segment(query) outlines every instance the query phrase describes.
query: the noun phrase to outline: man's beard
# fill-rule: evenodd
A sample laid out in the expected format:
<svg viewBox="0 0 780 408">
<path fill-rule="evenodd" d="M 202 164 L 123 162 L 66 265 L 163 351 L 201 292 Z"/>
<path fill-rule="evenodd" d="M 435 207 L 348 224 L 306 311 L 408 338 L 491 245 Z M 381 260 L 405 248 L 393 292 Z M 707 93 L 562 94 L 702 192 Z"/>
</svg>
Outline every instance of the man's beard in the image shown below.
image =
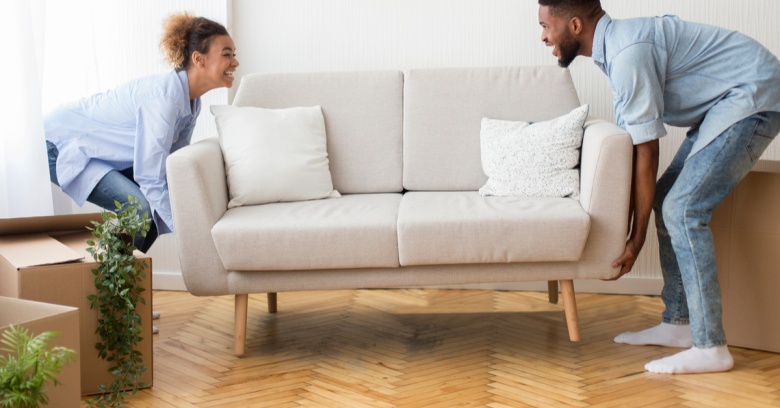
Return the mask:
<svg viewBox="0 0 780 408">
<path fill-rule="evenodd" d="M 559 54 L 558 65 L 563 68 L 567 68 L 573 61 L 577 56 L 581 45 L 579 40 L 575 39 L 567 29 L 566 34 L 558 45 L 558 50 Z"/>
</svg>

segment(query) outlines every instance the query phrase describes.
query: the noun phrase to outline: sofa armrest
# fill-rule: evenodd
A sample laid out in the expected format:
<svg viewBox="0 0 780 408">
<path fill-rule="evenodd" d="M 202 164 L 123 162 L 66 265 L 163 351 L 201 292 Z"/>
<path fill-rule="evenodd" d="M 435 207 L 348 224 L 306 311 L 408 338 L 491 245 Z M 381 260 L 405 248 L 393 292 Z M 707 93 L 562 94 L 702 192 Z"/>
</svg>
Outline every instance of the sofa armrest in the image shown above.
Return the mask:
<svg viewBox="0 0 780 408">
<path fill-rule="evenodd" d="M 187 290 L 196 295 L 228 295 L 227 273 L 216 250 L 211 234 L 211 229 L 227 210 L 228 192 L 223 156 L 217 139 L 211 138 L 187 146 L 170 155 L 166 162 L 171 205 L 175 229 L 175 235 L 182 272 Z"/>
<path fill-rule="evenodd" d="M 583 140 L 580 177 L 581 189 L 580 201 L 583 208 L 591 216 L 591 228 L 586 246 L 579 264 L 579 277 L 605 279 L 616 276 L 618 271 L 610 266 L 611 261 L 618 258 L 624 250 L 628 231 L 630 194 L 632 177 L 633 147 L 630 137 L 626 131 L 614 124 L 599 120 L 594 120 L 586 122 Z"/>
</svg>

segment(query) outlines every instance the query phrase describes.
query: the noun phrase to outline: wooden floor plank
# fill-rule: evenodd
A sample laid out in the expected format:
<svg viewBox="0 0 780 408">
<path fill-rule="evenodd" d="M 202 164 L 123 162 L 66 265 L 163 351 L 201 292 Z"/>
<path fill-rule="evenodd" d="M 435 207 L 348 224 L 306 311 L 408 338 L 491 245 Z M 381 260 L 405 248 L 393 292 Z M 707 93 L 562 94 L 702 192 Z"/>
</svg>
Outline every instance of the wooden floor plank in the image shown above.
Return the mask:
<svg viewBox="0 0 780 408">
<path fill-rule="evenodd" d="M 586 407 L 780 407 L 780 354 L 730 347 L 737 366 L 728 373 L 676 376 L 645 373 L 644 363 L 680 351 L 672 348 L 629 346 L 612 342 L 619 332 L 640 330 L 657 324 L 663 305 L 658 297 L 584 294 L 577 296 L 582 342 L 570 343 L 561 304 L 549 304 L 545 292 L 522 292 L 424 289 L 372 290 L 279 293 L 279 313 L 268 314 L 265 294 L 250 295 L 246 354 L 237 358 L 233 353 L 233 296 L 196 297 L 184 292 L 153 291 L 154 309 L 162 314 L 156 324 L 161 334 L 154 336 L 154 386 L 128 398 L 128 407 L 195 408 L 252 407 Z"/>
</svg>

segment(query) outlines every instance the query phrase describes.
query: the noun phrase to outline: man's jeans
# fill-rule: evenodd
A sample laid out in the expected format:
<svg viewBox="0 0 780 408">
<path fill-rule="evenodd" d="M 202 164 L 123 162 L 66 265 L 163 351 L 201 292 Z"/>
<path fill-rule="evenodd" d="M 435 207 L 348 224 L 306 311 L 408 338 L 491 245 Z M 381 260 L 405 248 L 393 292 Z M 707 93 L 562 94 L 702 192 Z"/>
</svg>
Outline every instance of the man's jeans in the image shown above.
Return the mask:
<svg viewBox="0 0 780 408">
<path fill-rule="evenodd" d="M 672 162 L 658 182 L 654 207 L 659 242 L 660 258 L 664 281 L 662 298 L 666 308 L 662 316 L 664 323 L 683 324 L 689 323 L 694 347 L 703 348 L 725 345 L 726 339 L 722 324 L 721 293 L 717 275 L 715 254 L 712 235 L 709 225 L 713 211 L 748 172 L 780 130 L 780 112 L 763 112 L 751 116 L 733 125 L 702 150 L 686 160 L 693 144 L 698 136 L 698 128 L 691 129 Z"/>
<path fill-rule="evenodd" d="M 88 201 L 105 209 L 112 212 L 116 210 L 115 201 L 125 204 L 128 200 L 128 195 L 135 197 L 141 206 L 140 215 L 147 213 L 151 217 L 151 208 L 145 196 L 141 193 L 139 185 L 133 180 L 133 167 L 119 171 L 113 169 L 101 179 L 87 198 Z M 159 235 L 155 224 L 152 220 L 147 236 L 134 238 L 134 245 L 142 252 L 146 253 Z M 50 174 L 50 178 L 53 183 L 59 186 L 56 174 L 56 166 L 58 151 L 55 145 L 48 141 L 47 146 Z"/>
</svg>

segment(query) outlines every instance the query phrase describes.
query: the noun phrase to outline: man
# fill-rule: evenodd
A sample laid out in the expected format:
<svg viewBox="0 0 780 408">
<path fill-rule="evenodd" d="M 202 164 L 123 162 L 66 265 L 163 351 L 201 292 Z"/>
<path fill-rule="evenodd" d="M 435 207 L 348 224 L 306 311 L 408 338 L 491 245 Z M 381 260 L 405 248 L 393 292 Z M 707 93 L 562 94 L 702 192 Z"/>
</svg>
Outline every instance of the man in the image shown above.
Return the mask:
<svg viewBox="0 0 780 408">
<path fill-rule="evenodd" d="M 612 263 L 613 268 L 620 268 L 617 278 L 630 271 L 644 243 L 651 210 L 655 212 L 664 282 L 662 296 L 665 306 L 661 325 L 639 332 L 621 334 L 614 339 L 620 343 L 690 348 L 675 355 L 648 363 L 645 370 L 661 373 L 696 373 L 728 371 L 733 365 L 722 326 L 720 287 L 718 283 L 713 241 L 709 223 L 713 211 L 747 173 L 780 130 L 780 61 L 759 43 L 740 33 L 711 26 L 683 21 L 674 16 L 612 20 L 601 7 L 599 0 L 539 0 L 539 21 L 542 28 L 542 42 L 551 47 L 561 66 L 566 67 L 579 55 L 590 57 L 608 77 L 614 96 L 614 107 L 618 125 L 627 130 L 635 145 L 632 227 L 623 255 Z M 656 183 L 660 139 L 667 134 L 663 123 L 690 128 L 686 138 L 669 167 Z"/>
</svg>

